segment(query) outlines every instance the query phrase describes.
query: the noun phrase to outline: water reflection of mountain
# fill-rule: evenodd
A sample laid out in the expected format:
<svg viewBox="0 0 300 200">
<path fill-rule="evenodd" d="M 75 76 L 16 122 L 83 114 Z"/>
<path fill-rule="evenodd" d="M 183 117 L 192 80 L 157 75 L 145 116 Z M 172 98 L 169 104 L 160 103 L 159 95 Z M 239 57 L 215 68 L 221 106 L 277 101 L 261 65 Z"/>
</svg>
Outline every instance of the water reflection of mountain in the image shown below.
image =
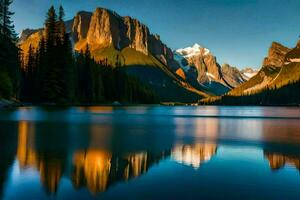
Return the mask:
<svg viewBox="0 0 300 200">
<path fill-rule="evenodd" d="M 207 144 L 203 143 L 205 144 L 184 145 L 176 145 L 173 149 L 171 153 L 171 157 L 176 161 L 182 164 L 188 165 L 193 167 L 193 168 L 197 169 L 201 166 L 200 165 L 208 161 L 216 154 L 217 150 L 217 145 L 215 144 Z"/>
<path fill-rule="evenodd" d="M 169 150 L 164 150 L 156 145 L 148 142 L 132 145 L 129 141 L 133 138 L 124 138 L 124 135 L 120 137 L 112 134 L 109 128 L 93 126 L 87 129 L 80 129 L 84 132 L 77 139 L 80 144 L 78 145 L 71 144 L 76 134 L 73 130 L 72 138 L 70 134 L 69 126 L 58 124 L 49 126 L 49 124 L 36 124 L 24 121 L 19 123 L 19 129 L 17 155 L 19 165 L 21 172 L 29 168 L 37 170 L 40 175 L 40 181 L 48 193 L 56 193 L 60 182 L 63 176 L 70 179 L 75 189 L 86 188 L 92 193 L 104 192 L 111 186 L 118 182 L 127 181 L 145 174 L 154 165 L 167 158 L 171 158 L 180 163 L 188 165 L 197 168 L 204 162 L 209 160 L 216 152 L 217 146 L 214 144 L 175 145 L 175 147 L 170 146 Z M 138 141 L 150 141 L 139 137 Z"/>
<path fill-rule="evenodd" d="M 67 144 L 63 135 L 60 137 L 53 132 L 49 135 L 47 131 L 42 134 L 36 134 L 36 128 L 34 123 L 30 123 L 25 121 L 19 122 L 19 134 L 18 141 L 17 156 L 21 170 L 24 170 L 28 168 L 33 168 L 40 172 L 40 176 L 41 182 L 45 187 L 48 193 L 53 193 L 57 191 L 58 185 L 62 176 L 66 160 L 67 155 L 65 150 L 61 148 L 57 144 L 61 142 Z"/>
<path fill-rule="evenodd" d="M 300 171 L 300 156 L 287 155 L 278 153 L 272 153 L 265 151 L 264 154 L 266 159 L 269 161 L 270 167 L 273 170 L 277 170 L 281 169 L 287 165 L 288 165 L 292 166 L 296 168 Z"/>
<path fill-rule="evenodd" d="M 90 192 L 94 193 L 106 191 L 108 187 L 119 181 L 127 181 L 132 178 L 138 177 L 147 172 L 150 167 L 157 163 L 164 158 L 170 154 L 166 152 L 162 152 L 159 156 L 149 152 L 134 153 L 126 155 L 117 155 L 110 152 L 98 150 L 87 150 L 89 151 L 75 153 L 73 161 L 74 166 L 73 169 L 74 169 L 72 177 L 73 182 L 76 188 L 84 187 L 88 188 Z"/>
</svg>

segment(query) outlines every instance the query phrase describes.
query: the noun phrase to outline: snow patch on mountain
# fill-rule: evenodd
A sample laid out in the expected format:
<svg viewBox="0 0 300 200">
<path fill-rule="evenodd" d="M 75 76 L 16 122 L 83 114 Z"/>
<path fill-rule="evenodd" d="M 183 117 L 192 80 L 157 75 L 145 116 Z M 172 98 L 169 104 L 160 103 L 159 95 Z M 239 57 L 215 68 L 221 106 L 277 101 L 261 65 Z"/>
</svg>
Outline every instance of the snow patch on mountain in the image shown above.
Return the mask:
<svg viewBox="0 0 300 200">
<path fill-rule="evenodd" d="M 177 54 L 181 55 L 185 58 L 189 58 L 200 54 L 207 55 L 210 53 L 210 50 L 206 48 L 205 48 L 200 45 L 196 43 L 197 44 L 195 44 L 191 47 L 182 48 L 177 50 L 176 51 Z"/>
<path fill-rule="evenodd" d="M 246 69 L 241 70 L 241 72 L 245 79 L 248 80 L 255 76 L 259 71 L 260 70 L 250 68 L 246 68 Z"/>
</svg>

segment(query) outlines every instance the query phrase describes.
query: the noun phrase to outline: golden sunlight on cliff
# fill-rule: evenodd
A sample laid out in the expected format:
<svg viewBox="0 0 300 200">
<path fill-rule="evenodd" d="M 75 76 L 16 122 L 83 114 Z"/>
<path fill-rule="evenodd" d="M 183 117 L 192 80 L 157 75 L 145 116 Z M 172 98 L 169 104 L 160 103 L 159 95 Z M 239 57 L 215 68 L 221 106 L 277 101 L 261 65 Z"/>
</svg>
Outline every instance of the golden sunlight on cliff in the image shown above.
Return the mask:
<svg viewBox="0 0 300 200">
<path fill-rule="evenodd" d="M 178 75 L 185 80 L 186 80 L 186 76 L 184 72 L 180 67 L 176 72 L 177 76 Z"/>
</svg>

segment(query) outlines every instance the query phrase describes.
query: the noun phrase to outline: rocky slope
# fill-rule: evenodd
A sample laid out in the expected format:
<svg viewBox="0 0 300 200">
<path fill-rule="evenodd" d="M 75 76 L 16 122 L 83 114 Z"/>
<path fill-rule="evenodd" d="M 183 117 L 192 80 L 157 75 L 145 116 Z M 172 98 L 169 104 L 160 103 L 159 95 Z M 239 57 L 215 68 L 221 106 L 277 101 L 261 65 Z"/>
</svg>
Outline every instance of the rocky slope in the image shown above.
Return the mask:
<svg viewBox="0 0 300 200">
<path fill-rule="evenodd" d="M 108 48 L 120 51 L 127 48 L 131 48 L 146 55 L 154 55 L 159 61 L 175 70 L 179 67 L 173 58 L 173 51 L 163 43 L 158 35 L 151 34 L 147 26 L 143 24 L 139 21 L 128 16 L 124 17 L 119 16 L 117 13 L 103 8 L 97 8 L 94 13 L 86 12 L 82 11 L 77 13 L 77 14 L 73 19 L 66 22 L 67 29 L 71 34 L 75 50 L 80 51 L 85 49 L 88 44 L 96 59 L 101 60 L 106 56 L 101 54 L 104 49 Z M 26 52 L 27 43 L 31 43 L 33 42 L 27 40 L 34 38 L 38 41 L 37 34 L 41 30 L 32 30 L 26 29 L 21 35 L 21 47 Z M 36 42 L 33 46 L 37 46 Z"/>
<path fill-rule="evenodd" d="M 234 88 L 238 87 L 239 85 L 247 81 L 247 80 L 244 75 L 238 68 L 230 66 L 229 64 L 224 64 L 221 69 L 222 75 L 227 84 Z"/>
<path fill-rule="evenodd" d="M 274 41 L 269 49 L 268 56 L 264 59 L 263 64 L 263 66 L 270 66 L 279 67 L 283 66 L 286 54 L 290 51 L 290 49 Z"/>
<path fill-rule="evenodd" d="M 242 83 L 246 81 L 246 80 L 238 69 L 231 66 L 227 64 L 222 67 L 218 63 L 216 58 L 209 49 L 202 47 L 198 44 L 196 44 L 191 47 L 182 48 L 175 51 L 175 58 L 178 62 L 185 73 L 186 78 L 193 86 L 197 87 L 197 85 L 205 86 L 210 92 L 217 95 L 221 95 L 227 92 L 231 89 L 236 87 Z"/>
<path fill-rule="evenodd" d="M 184 74 L 179 65 L 174 59 L 173 51 L 163 43 L 158 35 L 151 34 L 147 26 L 143 24 L 139 21 L 128 16 L 123 17 L 112 11 L 102 8 L 97 8 L 94 13 L 86 12 L 80 12 L 72 19 L 66 22 L 67 31 L 69 32 L 74 46 L 74 50 L 79 51 L 84 50 L 88 45 L 91 50 L 92 56 L 97 60 L 106 60 L 109 65 L 115 65 L 117 58 L 123 66 L 129 67 L 128 72 L 146 82 L 155 88 L 157 92 L 161 94 L 163 101 L 183 101 L 189 101 L 208 96 L 206 88 L 202 87 L 195 88 L 186 81 Z M 23 31 L 19 44 L 25 55 L 28 50 L 30 45 L 36 48 L 44 32 L 42 28 L 38 30 L 27 30 Z M 176 98 L 180 95 L 180 98 Z"/>
<path fill-rule="evenodd" d="M 268 52 L 268 56 L 264 59 L 262 67 L 258 73 L 246 82 L 238 87 L 232 90 L 229 94 L 236 95 L 251 94 L 256 93 L 267 87 L 271 85 L 273 81 L 277 78 L 283 67 L 285 63 L 285 58 L 287 54 L 291 49 L 288 48 L 276 42 L 273 42 L 270 47 Z"/>
</svg>

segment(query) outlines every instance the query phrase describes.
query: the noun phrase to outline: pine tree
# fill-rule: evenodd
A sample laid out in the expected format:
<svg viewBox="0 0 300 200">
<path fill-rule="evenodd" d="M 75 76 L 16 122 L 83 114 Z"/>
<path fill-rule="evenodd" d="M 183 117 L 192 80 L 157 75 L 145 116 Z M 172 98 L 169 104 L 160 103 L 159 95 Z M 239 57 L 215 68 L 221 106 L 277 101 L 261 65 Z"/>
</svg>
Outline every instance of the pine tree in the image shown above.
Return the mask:
<svg viewBox="0 0 300 200">
<path fill-rule="evenodd" d="M 45 42 L 45 52 L 43 65 L 42 67 L 44 72 L 42 81 L 43 81 L 41 95 L 42 101 L 47 102 L 57 102 L 60 94 L 62 94 L 62 90 L 59 78 L 60 78 L 58 62 L 57 57 L 58 53 L 57 42 L 57 17 L 56 12 L 53 6 L 48 10 L 48 11 L 45 23 L 45 31 L 46 35 Z"/>
<path fill-rule="evenodd" d="M 0 34 L 13 41 L 16 42 L 17 38 L 17 34 L 15 32 L 13 23 L 11 19 L 11 18 L 14 13 L 10 11 L 10 9 L 9 8 L 12 3 L 12 0 L 1 0 L 0 3 Z"/>
<path fill-rule="evenodd" d="M 59 9 L 58 26 L 57 24 L 58 28 L 58 31 L 59 39 L 63 41 L 64 41 L 66 33 L 66 31 L 64 19 L 65 14 L 64 9 L 61 5 L 59 8 Z"/>
<path fill-rule="evenodd" d="M 9 76 L 4 80 L 10 81 L 9 85 L 12 85 L 11 89 L 13 89 L 9 93 L 16 97 L 17 92 L 19 83 L 19 70 L 20 66 L 19 57 L 19 50 L 16 46 L 16 42 L 17 38 L 11 18 L 13 14 L 9 8 L 13 0 L 0 0 L 0 73 L 4 76 Z M 0 90 L 0 95 L 4 92 Z M 6 94 L 9 92 L 5 92 Z M 5 87 L 0 87 L 3 88 Z"/>
<path fill-rule="evenodd" d="M 73 52 L 69 34 L 66 31 L 64 20 L 64 16 L 65 16 L 64 10 L 62 6 L 60 6 L 59 11 L 59 15 L 57 24 L 58 34 L 57 38 L 58 40 L 58 50 L 59 54 L 57 55 L 58 57 L 60 73 L 60 78 L 61 82 L 60 82 L 62 90 L 62 100 L 68 102 L 72 101 L 74 98 L 74 69 Z"/>
<path fill-rule="evenodd" d="M 0 35 L 2 38 L 3 34 L 3 17 L 4 19 L 3 15 L 4 1 L 2 0 L 0 0 Z"/>
<path fill-rule="evenodd" d="M 45 25 L 46 39 L 47 43 L 47 47 L 50 47 L 54 45 L 55 44 L 57 29 L 56 22 L 57 24 L 57 17 L 56 12 L 54 6 L 51 6 L 49 10 L 48 11 L 46 18 Z"/>
</svg>

